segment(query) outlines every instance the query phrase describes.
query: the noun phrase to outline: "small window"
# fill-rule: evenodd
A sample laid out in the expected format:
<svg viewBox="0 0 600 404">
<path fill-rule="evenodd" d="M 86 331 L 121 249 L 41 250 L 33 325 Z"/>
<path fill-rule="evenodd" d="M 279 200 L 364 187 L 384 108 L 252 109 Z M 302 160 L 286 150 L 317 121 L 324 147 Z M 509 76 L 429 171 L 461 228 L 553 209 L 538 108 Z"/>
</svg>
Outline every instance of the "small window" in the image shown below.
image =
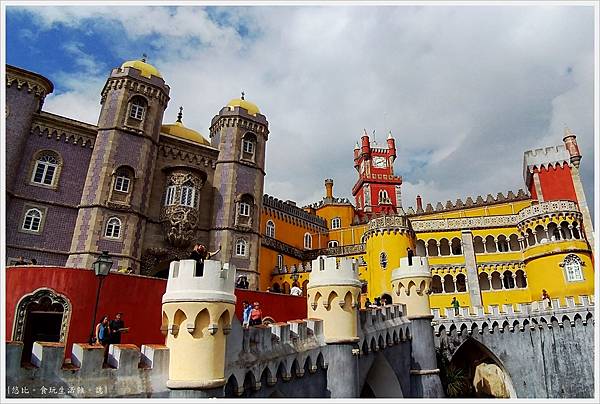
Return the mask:
<svg viewBox="0 0 600 404">
<path fill-rule="evenodd" d="M 277 265 L 278 269 L 282 269 L 283 267 L 283 256 L 282 254 L 278 254 L 277 257 Z"/>
<path fill-rule="evenodd" d="M 380 264 L 383 269 L 384 269 L 388 266 L 387 265 L 388 262 L 387 255 L 385 252 L 381 252 L 380 255 Z"/>
<path fill-rule="evenodd" d="M 122 171 L 119 171 L 116 178 L 115 183 L 114 189 L 117 191 L 126 193 L 129 192 L 130 183 L 130 179 L 127 173 Z"/>
<path fill-rule="evenodd" d="M 140 103 L 137 100 L 132 102 L 131 106 L 130 115 L 131 118 L 139 120 L 142 120 L 143 118 L 145 107 Z"/>
<path fill-rule="evenodd" d="M 333 248 L 338 246 L 338 241 L 336 240 L 332 240 L 328 242 L 328 248 Z"/>
<path fill-rule="evenodd" d="M 22 227 L 23 230 L 35 232 L 39 232 L 41 223 L 42 215 L 41 211 L 37 209 L 33 208 L 28 210 L 25 215 Z"/>
<path fill-rule="evenodd" d="M 571 254 L 566 257 L 563 263 L 564 269 L 566 273 L 567 281 L 571 282 L 576 281 L 584 281 L 582 270 L 582 262 L 578 256 Z"/>
<path fill-rule="evenodd" d="M 183 185 L 181 189 L 181 200 L 180 204 L 184 206 L 193 207 L 195 206 L 195 189 L 191 186 L 187 185 Z"/>
<path fill-rule="evenodd" d="M 254 143 L 253 141 L 248 139 L 244 139 L 243 142 L 243 149 L 244 153 L 254 154 Z"/>
<path fill-rule="evenodd" d="M 166 191 L 165 200 L 165 206 L 175 205 L 175 202 L 176 186 L 172 185 L 167 187 Z"/>
<path fill-rule="evenodd" d="M 310 234 L 309 233 L 305 233 L 304 238 L 304 248 L 307 249 L 312 249 L 312 238 Z"/>
<path fill-rule="evenodd" d="M 235 251 L 237 256 L 246 256 L 246 247 L 247 245 L 245 240 L 238 240 L 236 243 L 236 247 Z"/>
<path fill-rule="evenodd" d="M 250 215 L 250 205 L 247 203 L 241 202 L 240 205 L 240 215 L 243 216 L 249 217 Z"/>
<path fill-rule="evenodd" d="M 341 219 L 338 217 L 332 219 L 331 226 L 332 229 L 337 229 L 341 228 Z"/>
<path fill-rule="evenodd" d="M 57 171 L 59 164 L 58 158 L 56 154 L 51 152 L 44 152 L 37 158 L 32 175 L 31 182 L 38 184 L 50 186 L 54 185 L 55 175 Z"/>
<path fill-rule="evenodd" d="M 274 221 L 269 220 L 266 225 L 266 236 L 269 237 L 274 238 L 275 236 L 275 226 L 273 222 Z"/>
<path fill-rule="evenodd" d="M 120 236 L 121 225 L 121 221 L 119 218 L 113 217 L 108 220 L 105 233 L 105 237 L 118 239 Z"/>
<path fill-rule="evenodd" d="M 389 198 L 388 194 L 386 190 L 380 190 L 379 193 L 379 202 L 382 203 L 382 202 L 385 203 L 389 202 Z"/>
</svg>

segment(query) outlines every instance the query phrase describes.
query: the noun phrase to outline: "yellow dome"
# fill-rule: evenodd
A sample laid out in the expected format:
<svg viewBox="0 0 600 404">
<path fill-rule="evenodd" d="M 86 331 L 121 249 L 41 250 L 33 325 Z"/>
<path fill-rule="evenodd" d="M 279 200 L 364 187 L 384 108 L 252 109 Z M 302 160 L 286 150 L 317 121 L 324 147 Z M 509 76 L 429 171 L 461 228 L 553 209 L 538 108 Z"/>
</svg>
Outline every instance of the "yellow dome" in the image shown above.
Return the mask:
<svg viewBox="0 0 600 404">
<path fill-rule="evenodd" d="M 210 146 L 210 142 L 205 138 L 198 132 L 191 129 L 185 127 L 181 122 L 177 121 L 176 123 L 163 125 L 161 127 L 161 133 L 162 133 L 201 144 Z"/>
<path fill-rule="evenodd" d="M 260 111 L 258 107 L 254 104 L 246 100 L 238 98 L 234 99 L 233 99 L 226 105 L 229 107 L 240 107 L 246 109 L 249 114 L 252 115 L 256 116 Z"/>
<path fill-rule="evenodd" d="M 153 75 L 157 77 L 162 78 L 160 72 L 153 66 L 149 64 L 142 60 L 133 60 L 124 62 L 121 66 L 121 69 L 128 67 L 132 67 L 136 69 L 140 70 L 142 76 L 150 78 Z"/>
</svg>

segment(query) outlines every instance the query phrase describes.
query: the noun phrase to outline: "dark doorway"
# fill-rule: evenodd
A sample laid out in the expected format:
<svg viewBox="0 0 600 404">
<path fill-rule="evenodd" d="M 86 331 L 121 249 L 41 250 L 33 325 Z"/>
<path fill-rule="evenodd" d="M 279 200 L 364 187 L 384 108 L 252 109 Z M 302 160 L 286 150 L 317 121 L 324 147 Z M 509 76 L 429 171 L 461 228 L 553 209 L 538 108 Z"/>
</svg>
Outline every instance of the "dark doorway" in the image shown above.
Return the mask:
<svg viewBox="0 0 600 404">
<path fill-rule="evenodd" d="M 392 297 L 388 294 L 383 294 L 381 297 L 382 304 L 387 305 L 391 305 L 392 303 Z"/>
<path fill-rule="evenodd" d="M 49 297 L 43 297 L 37 302 L 32 302 L 27 306 L 25 318 L 26 319 L 23 336 L 23 350 L 21 360 L 22 363 L 27 363 L 31 361 L 31 353 L 34 341 L 53 342 L 59 342 L 64 311 L 63 305 L 57 302 L 53 302 Z"/>
</svg>

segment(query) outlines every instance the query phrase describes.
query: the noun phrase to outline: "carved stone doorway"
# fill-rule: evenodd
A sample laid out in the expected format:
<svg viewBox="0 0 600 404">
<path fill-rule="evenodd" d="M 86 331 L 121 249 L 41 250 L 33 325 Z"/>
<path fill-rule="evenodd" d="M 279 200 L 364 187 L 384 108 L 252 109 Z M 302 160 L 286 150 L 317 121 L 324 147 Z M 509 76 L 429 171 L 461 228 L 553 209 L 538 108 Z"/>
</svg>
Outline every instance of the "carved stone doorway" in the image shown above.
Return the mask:
<svg viewBox="0 0 600 404">
<path fill-rule="evenodd" d="M 14 331 L 13 332 L 13 340 L 18 341 L 22 341 L 24 345 L 21 360 L 22 363 L 30 362 L 32 349 L 34 341 L 55 342 L 65 342 L 70 318 L 71 306 L 67 299 L 50 289 L 40 289 L 29 295 L 24 296 L 19 303 L 17 307 Z"/>
</svg>

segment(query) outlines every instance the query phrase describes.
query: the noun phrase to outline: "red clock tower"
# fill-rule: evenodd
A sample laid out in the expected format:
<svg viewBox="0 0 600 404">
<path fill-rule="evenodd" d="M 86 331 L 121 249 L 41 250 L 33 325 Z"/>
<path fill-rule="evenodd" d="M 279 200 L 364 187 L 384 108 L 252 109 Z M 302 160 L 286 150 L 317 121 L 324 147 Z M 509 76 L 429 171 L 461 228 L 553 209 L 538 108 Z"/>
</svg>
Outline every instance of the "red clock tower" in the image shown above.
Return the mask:
<svg viewBox="0 0 600 404">
<path fill-rule="evenodd" d="M 402 177 L 394 175 L 393 164 L 396 158 L 396 152 L 395 141 L 390 132 L 387 138 L 387 147 L 380 147 L 375 142 L 371 143 L 365 129 L 365 134 L 361 138 L 361 145 L 357 143 L 354 152 L 354 166 L 359 173 L 359 177 L 352 190 L 356 202 L 357 212 L 360 217 L 382 214 L 395 214 L 401 206 L 401 191 Z"/>
</svg>

